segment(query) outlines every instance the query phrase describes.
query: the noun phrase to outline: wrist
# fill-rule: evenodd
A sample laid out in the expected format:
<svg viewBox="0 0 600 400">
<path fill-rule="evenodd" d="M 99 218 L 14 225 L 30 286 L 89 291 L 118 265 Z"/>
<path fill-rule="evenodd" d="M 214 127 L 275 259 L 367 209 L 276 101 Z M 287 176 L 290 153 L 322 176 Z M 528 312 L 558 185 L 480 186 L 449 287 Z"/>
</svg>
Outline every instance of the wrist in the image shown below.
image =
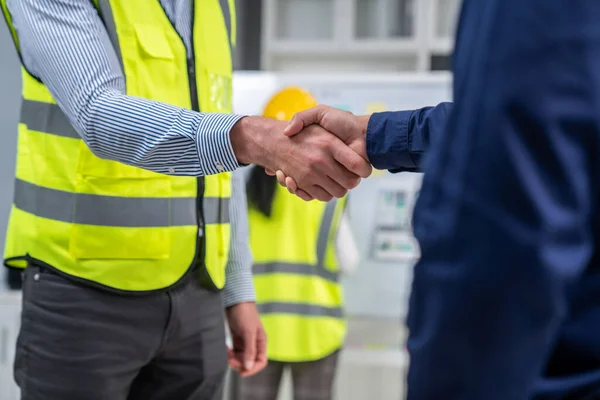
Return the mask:
<svg viewBox="0 0 600 400">
<path fill-rule="evenodd" d="M 366 137 L 368 128 L 369 121 L 371 117 L 371 115 L 362 115 L 364 116 L 359 116 L 357 117 L 360 128 L 360 129 L 362 136 Z"/>
<path fill-rule="evenodd" d="M 244 117 L 237 122 L 230 131 L 230 138 L 233 151 L 238 163 L 246 165 L 256 163 L 257 165 L 260 161 L 256 159 L 257 153 L 256 141 L 259 136 L 256 131 L 256 117 Z"/>
<path fill-rule="evenodd" d="M 248 301 L 243 301 L 235 303 L 225 307 L 225 310 L 227 314 L 231 311 L 238 309 L 242 309 L 250 307 L 251 308 L 256 308 L 256 302 L 252 300 L 246 300 Z"/>
</svg>

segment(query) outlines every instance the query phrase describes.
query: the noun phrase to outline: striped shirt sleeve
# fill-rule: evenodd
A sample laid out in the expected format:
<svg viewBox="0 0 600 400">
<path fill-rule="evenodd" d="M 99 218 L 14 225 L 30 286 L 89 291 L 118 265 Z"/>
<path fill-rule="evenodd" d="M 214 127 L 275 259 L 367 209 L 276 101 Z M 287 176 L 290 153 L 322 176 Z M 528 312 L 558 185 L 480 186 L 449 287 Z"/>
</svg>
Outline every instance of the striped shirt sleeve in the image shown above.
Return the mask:
<svg viewBox="0 0 600 400">
<path fill-rule="evenodd" d="M 252 275 L 252 256 L 248 238 L 249 238 L 248 217 L 246 193 L 245 187 L 244 172 L 240 169 L 232 173 L 232 200 L 230 203 L 230 209 L 232 225 L 232 231 L 231 236 L 229 258 L 226 270 L 227 281 L 223 291 L 223 300 L 225 307 L 228 307 L 243 302 L 255 301 L 255 292 Z"/>
<path fill-rule="evenodd" d="M 92 2 L 88 0 L 6 0 L 19 38 L 22 59 L 25 67 L 48 87 L 54 98 L 73 126 L 93 152 L 100 157 L 169 175 L 199 176 L 234 170 L 239 167 L 230 142 L 229 132 L 240 116 L 224 114 L 200 113 L 158 102 L 126 95 L 125 80 L 114 49 Z"/>
</svg>

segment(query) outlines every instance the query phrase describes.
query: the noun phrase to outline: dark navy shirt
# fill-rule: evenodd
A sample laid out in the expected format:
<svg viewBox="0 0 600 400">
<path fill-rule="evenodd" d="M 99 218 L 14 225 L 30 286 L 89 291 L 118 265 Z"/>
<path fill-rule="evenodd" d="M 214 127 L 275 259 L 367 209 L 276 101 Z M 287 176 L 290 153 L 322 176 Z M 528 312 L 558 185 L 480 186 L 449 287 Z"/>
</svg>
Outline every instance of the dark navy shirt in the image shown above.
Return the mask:
<svg viewBox="0 0 600 400">
<path fill-rule="evenodd" d="M 411 362 L 408 379 L 408 400 L 511 400 L 600 399 L 600 273 L 598 191 L 600 183 L 600 0 L 561 1 L 553 0 L 465 0 L 460 20 L 454 62 L 454 106 L 447 104 L 415 111 L 374 114 L 368 132 L 368 154 L 376 167 L 394 170 L 426 171 L 414 217 L 414 228 L 423 256 L 415 267 L 408 322 Z M 422 155 L 430 148 L 425 161 Z"/>
</svg>

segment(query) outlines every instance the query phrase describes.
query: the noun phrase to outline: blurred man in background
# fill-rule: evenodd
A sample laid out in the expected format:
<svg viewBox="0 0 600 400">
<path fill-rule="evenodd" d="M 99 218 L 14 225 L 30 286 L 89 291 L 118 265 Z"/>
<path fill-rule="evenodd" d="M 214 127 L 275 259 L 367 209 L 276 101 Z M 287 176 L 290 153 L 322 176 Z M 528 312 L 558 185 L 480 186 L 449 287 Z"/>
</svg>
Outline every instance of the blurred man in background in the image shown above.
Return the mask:
<svg viewBox="0 0 600 400">
<path fill-rule="evenodd" d="M 426 109 L 359 117 L 323 106 L 298 116 L 289 130 L 291 135 L 304 124 L 319 123 L 369 158 L 377 169 L 426 171 L 414 217 L 414 228 L 423 256 L 415 267 L 408 323 L 411 361 L 408 382 L 408 399 L 562 400 L 563 399 L 600 399 L 600 261 L 596 258 L 600 245 L 600 212 L 598 208 L 600 180 L 600 34 L 600 2 L 590 0 L 577 2 L 500 0 L 480 1 L 464 0 L 454 58 L 454 108 L 449 103 Z M 432 145 L 424 166 L 419 158 Z M 285 183 L 296 188 L 292 178 Z"/>
</svg>

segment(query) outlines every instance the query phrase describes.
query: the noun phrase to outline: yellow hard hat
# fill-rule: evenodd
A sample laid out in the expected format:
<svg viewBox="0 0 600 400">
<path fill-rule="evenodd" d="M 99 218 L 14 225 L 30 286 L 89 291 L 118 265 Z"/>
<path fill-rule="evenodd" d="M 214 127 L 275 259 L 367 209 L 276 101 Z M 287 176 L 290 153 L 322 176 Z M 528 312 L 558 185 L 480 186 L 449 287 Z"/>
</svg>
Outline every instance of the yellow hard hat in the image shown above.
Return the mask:
<svg viewBox="0 0 600 400">
<path fill-rule="evenodd" d="M 313 107 L 318 104 L 315 98 L 307 91 L 298 87 L 287 87 L 275 94 L 269 101 L 264 109 L 263 116 L 266 117 L 284 121 L 291 120 L 293 116 L 297 113 Z"/>
</svg>

